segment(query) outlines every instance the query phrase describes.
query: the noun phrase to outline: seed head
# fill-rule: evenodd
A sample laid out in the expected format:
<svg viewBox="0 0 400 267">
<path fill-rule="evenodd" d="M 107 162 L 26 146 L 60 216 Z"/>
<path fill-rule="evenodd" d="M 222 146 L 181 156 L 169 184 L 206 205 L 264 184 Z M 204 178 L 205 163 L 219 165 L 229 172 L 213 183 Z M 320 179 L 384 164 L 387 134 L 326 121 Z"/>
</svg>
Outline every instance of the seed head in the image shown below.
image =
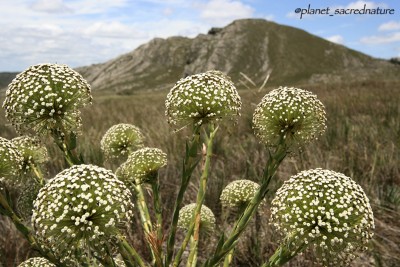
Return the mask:
<svg viewBox="0 0 400 267">
<path fill-rule="evenodd" d="M 368 199 L 361 187 L 350 178 L 340 173 L 321 169 L 314 169 L 299 173 L 287 180 L 277 192 L 272 202 L 271 215 L 271 220 L 273 224 L 283 237 L 283 242 L 290 240 L 288 247 L 294 251 L 299 248 L 304 246 L 315 253 L 317 259 L 325 266 L 332 266 L 347 265 L 355 258 L 356 252 L 366 249 L 366 245 L 373 235 L 374 225 L 373 213 Z"/>
<path fill-rule="evenodd" d="M 105 133 L 101 141 L 101 148 L 107 159 L 108 158 L 119 158 L 126 159 L 129 154 L 138 149 L 143 147 L 143 140 L 144 138 L 139 129 L 135 125 L 121 123 L 113 126 Z"/>
<path fill-rule="evenodd" d="M 237 207 L 248 204 L 248 202 L 252 199 L 259 188 L 259 184 L 249 180 L 237 180 L 228 184 L 223 190 L 220 197 L 221 202 L 224 207 Z"/>
<path fill-rule="evenodd" d="M 253 116 L 253 128 L 257 137 L 264 143 L 269 146 L 276 146 L 283 137 L 287 147 L 298 148 L 302 147 L 311 141 L 318 138 L 326 129 L 326 121 L 324 105 L 319 101 L 315 95 L 308 91 L 296 88 L 281 87 L 273 90 L 264 96 L 261 102 L 257 107 Z"/>
<path fill-rule="evenodd" d="M 32 166 L 39 166 L 47 162 L 49 158 L 48 157 L 47 151 L 46 147 L 42 145 L 38 139 L 32 137 L 26 136 L 20 136 L 22 137 L 17 137 L 11 140 L 12 142 L 20 152 L 23 158 L 23 162 L 22 169 L 25 174 L 30 172 Z"/>
<path fill-rule="evenodd" d="M 4 180 L 5 183 L 10 182 L 14 179 L 19 175 L 22 168 L 23 158 L 20 152 L 14 144 L 10 141 L 4 138 L 0 137 L 0 179 Z"/>
<path fill-rule="evenodd" d="M 146 147 L 138 150 L 134 152 L 129 155 L 127 161 L 118 168 L 116 172 L 117 177 L 124 181 L 129 183 L 140 184 L 152 181 L 160 168 L 166 166 L 167 162 L 167 155 L 161 150 L 157 148 L 150 148 Z"/>
<path fill-rule="evenodd" d="M 189 125 L 201 125 L 212 121 L 216 121 L 226 117 L 233 118 L 238 115 L 241 107 L 241 100 L 234 85 L 229 77 L 218 71 L 209 71 L 204 73 L 189 76 L 178 81 L 168 94 L 166 102 L 166 115 L 170 124 L 175 126 L 182 127 Z"/>
<path fill-rule="evenodd" d="M 203 231 L 208 232 L 212 231 L 215 227 L 215 217 L 212 211 L 208 207 L 203 204 L 201 208 L 200 215 L 200 230 Z M 185 206 L 180 210 L 179 215 L 178 223 L 178 227 L 185 229 L 189 228 L 193 218 L 195 209 L 196 207 L 196 203 L 192 203 Z"/>
<path fill-rule="evenodd" d="M 31 67 L 19 74 L 11 83 L 8 88 L 3 106 L 6 117 L 14 126 L 19 133 L 34 134 L 43 135 L 56 132 L 75 132 L 81 127 L 81 120 L 79 108 L 81 108 L 92 102 L 91 90 L 89 84 L 84 80 L 80 74 L 65 65 L 51 64 L 40 64 Z"/>
<path fill-rule="evenodd" d="M 33 257 L 35 258 L 31 258 L 21 263 L 18 267 L 55 267 L 57 266 L 53 264 L 46 259 L 41 257 Z"/>
<path fill-rule="evenodd" d="M 89 253 L 93 255 L 105 255 L 114 243 L 115 238 L 131 220 L 133 206 L 129 189 L 110 171 L 93 165 L 75 165 L 61 172 L 41 189 L 34 203 L 34 208 L 32 218 L 32 224 L 40 243 L 50 250 L 63 261 L 69 261 L 74 259 L 79 262 L 81 257 L 87 257 Z"/>
</svg>

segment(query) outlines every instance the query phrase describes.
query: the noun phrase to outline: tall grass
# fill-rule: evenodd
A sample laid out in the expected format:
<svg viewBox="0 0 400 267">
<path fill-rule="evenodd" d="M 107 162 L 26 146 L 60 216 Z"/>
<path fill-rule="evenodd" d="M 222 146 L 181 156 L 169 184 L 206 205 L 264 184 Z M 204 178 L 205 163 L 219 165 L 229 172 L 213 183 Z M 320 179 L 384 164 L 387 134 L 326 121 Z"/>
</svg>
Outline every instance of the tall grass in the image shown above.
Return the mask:
<svg viewBox="0 0 400 267">
<path fill-rule="evenodd" d="M 271 191 L 266 197 L 269 204 L 273 194 L 286 179 L 304 169 L 320 167 L 344 173 L 359 182 L 371 200 L 375 216 L 376 232 L 369 252 L 364 253 L 355 265 L 364 266 L 400 266 L 400 226 L 398 222 L 400 218 L 400 82 L 371 82 L 328 85 L 305 85 L 300 87 L 314 92 L 325 105 L 328 119 L 328 128 L 325 135 L 298 156 L 285 159 L 278 172 L 277 178 L 271 185 Z M 164 103 L 167 92 L 142 93 L 128 96 L 118 96 L 95 92 L 93 106 L 83 110 L 83 127 L 80 139 L 80 149 L 86 162 L 108 167 L 114 169 L 118 165 L 112 162 L 104 162 L 100 149 L 100 139 L 109 127 L 118 123 L 131 123 L 141 128 L 146 138 L 145 142 L 147 146 L 160 148 L 168 154 L 168 166 L 161 171 L 160 177 L 165 219 L 168 225 L 175 195 L 178 190 L 182 156 L 184 152 L 184 142 L 187 132 L 183 130 L 175 133 L 168 127 L 164 114 Z M 235 179 L 248 179 L 257 181 L 268 157 L 263 145 L 259 144 L 252 132 L 251 125 L 253 111 L 265 93 L 272 87 L 261 92 L 254 90 L 239 90 L 243 104 L 242 115 L 236 125 L 231 126 L 223 125 L 216 140 L 214 156 L 205 204 L 213 210 L 222 226 L 219 195 L 226 184 Z M 276 237 L 268 222 L 269 210 L 267 204 L 260 212 L 241 240 L 234 259 L 234 266 L 257 266 L 271 254 L 276 245 Z M 0 219 L 0 237 L 8 237 L 0 240 L 0 265 L 11 266 L 25 259 L 30 252 L 23 241 L 5 219 Z M 52 177 L 66 166 L 59 152 L 52 146 L 48 146 L 52 161 L 48 165 L 48 178 Z M 17 134 L 10 127 L 6 127 L 3 111 L 0 113 L 0 136 L 11 138 Z M 184 204 L 195 201 L 198 175 L 195 175 L 186 195 Z M 147 248 L 141 247 L 143 236 L 133 228 L 131 239 L 141 253 L 148 254 Z M 312 258 L 304 254 L 289 264 L 291 266 L 312 266 Z M 140 227 L 138 222 L 133 227 Z M 14 240 L 12 244 L 6 240 Z"/>
</svg>

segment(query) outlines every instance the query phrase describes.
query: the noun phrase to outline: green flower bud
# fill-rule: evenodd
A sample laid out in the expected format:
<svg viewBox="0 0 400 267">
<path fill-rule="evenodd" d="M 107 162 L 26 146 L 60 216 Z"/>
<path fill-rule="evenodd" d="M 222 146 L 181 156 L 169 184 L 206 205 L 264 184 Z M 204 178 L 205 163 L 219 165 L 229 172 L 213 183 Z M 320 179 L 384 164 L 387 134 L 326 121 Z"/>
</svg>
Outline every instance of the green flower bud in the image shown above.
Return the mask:
<svg viewBox="0 0 400 267">
<path fill-rule="evenodd" d="M 218 71 L 210 71 L 203 73 L 189 76 L 178 81 L 168 94 L 166 102 L 166 115 L 170 124 L 180 127 L 184 127 L 188 125 L 201 125 L 212 121 L 216 121 L 226 117 L 231 118 L 240 115 L 241 101 L 236 89 L 230 78 Z"/>
<path fill-rule="evenodd" d="M 150 148 L 146 147 L 138 150 L 134 152 L 129 155 L 127 161 L 118 168 L 116 172 L 117 177 L 124 181 L 129 183 L 140 184 L 152 181 L 157 174 L 158 170 L 162 167 L 166 166 L 167 162 L 167 155 L 161 150 L 157 148 Z"/>
<path fill-rule="evenodd" d="M 202 231 L 209 232 L 214 230 L 216 221 L 213 212 L 208 207 L 203 204 L 201 208 L 200 215 L 200 230 Z M 182 208 L 179 213 L 178 226 L 180 228 L 186 229 L 187 230 L 189 228 L 193 218 L 195 209 L 196 207 L 196 203 L 192 203 L 187 205 L 183 207 Z"/>
<path fill-rule="evenodd" d="M 259 184 L 249 180 L 237 180 L 228 184 L 223 190 L 220 197 L 221 202 L 224 207 L 231 207 L 229 208 L 238 207 L 248 204 L 260 187 Z"/>
<path fill-rule="evenodd" d="M 300 250 L 307 248 L 315 253 L 317 259 L 324 265 L 338 266 L 343 264 L 348 265 L 358 251 L 365 249 L 368 242 L 372 238 L 374 227 L 374 220 L 372 211 L 369 201 L 362 188 L 350 178 L 340 173 L 321 169 L 315 169 L 301 172 L 287 180 L 277 192 L 272 202 L 271 215 L 271 221 L 284 238 L 283 242 L 287 242 L 287 248 L 293 252 L 300 248 Z"/>
<path fill-rule="evenodd" d="M 89 84 L 84 80 L 80 74 L 65 65 L 49 64 L 39 64 L 31 67 L 18 75 L 9 86 L 3 106 L 6 117 L 14 126 L 19 133 L 47 134 L 57 132 L 65 133 L 77 131 L 81 125 L 81 120 L 79 108 L 83 107 L 92 102 L 91 90 Z"/>
<path fill-rule="evenodd" d="M 35 258 L 31 258 L 21 263 L 18 267 L 55 267 L 57 266 L 53 264 L 46 259 L 41 257 L 33 257 Z"/>
<path fill-rule="evenodd" d="M 79 260 L 92 255 L 103 256 L 114 244 L 115 239 L 131 220 L 133 206 L 129 189 L 110 171 L 93 165 L 75 165 L 61 172 L 48 182 L 40 191 L 34 203 L 34 208 L 32 218 L 32 224 L 40 243 L 50 250 L 63 261 Z"/>
<path fill-rule="evenodd" d="M 144 137 L 140 131 L 136 126 L 129 124 L 125 124 L 121 123 L 113 126 L 105 133 L 101 141 L 101 149 L 107 158 L 119 158 L 126 159 L 128 155 L 138 149 L 143 147 L 143 141 Z"/>
<path fill-rule="evenodd" d="M 41 144 L 39 140 L 28 136 L 21 136 L 11 140 L 12 142 L 20 152 L 23 158 L 23 164 L 22 169 L 25 174 L 29 173 L 31 170 L 31 166 L 39 166 L 47 162 L 49 158 L 48 157 L 47 151 L 46 147 Z"/>
<path fill-rule="evenodd" d="M 326 121 L 324 105 L 319 101 L 315 95 L 308 91 L 296 88 L 280 87 L 277 89 L 273 90 L 264 96 L 261 102 L 257 107 L 253 116 L 253 128 L 257 137 L 268 146 L 276 146 L 283 138 L 288 147 L 300 148 L 313 140 L 318 138 L 326 129 Z"/>
<path fill-rule="evenodd" d="M 20 152 L 14 144 L 10 141 L 4 138 L 0 137 L 0 179 L 4 180 L 5 183 L 10 182 L 14 179 L 19 175 L 22 168 L 23 158 Z"/>
</svg>

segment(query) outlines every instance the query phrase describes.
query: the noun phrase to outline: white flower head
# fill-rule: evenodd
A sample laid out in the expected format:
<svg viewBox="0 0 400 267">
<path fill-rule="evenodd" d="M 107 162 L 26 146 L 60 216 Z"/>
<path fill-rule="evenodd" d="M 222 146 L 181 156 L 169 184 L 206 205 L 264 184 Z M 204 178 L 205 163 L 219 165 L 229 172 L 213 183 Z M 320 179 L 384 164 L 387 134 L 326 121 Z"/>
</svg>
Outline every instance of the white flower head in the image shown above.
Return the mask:
<svg viewBox="0 0 400 267">
<path fill-rule="evenodd" d="M 277 192 L 272 202 L 271 215 L 271 221 L 283 238 L 283 242 L 290 240 L 287 247 L 294 251 L 301 247 L 306 247 L 315 253 L 316 257 L 323 265 L 338 266 L 343 264 L 347 265 L 355 256 L 357 252 L 366 249 L 368 241 L 372 238 L 374 227 L 374 220 L 372 211 L 369 201 L 362 188 L 354 181 L 343 174 L 328 170 L 317 169 L 301 172 L 287 180 Z"/>
<path fill-rule="evenodd" d="M 213 212 L 208 207 L 203 204 L 201 208 L 200 215 L 200 229 L 201 231 L 210 232 L 214 230 L 216 221 Z M 189 228 L 193 218 L 195 209 L 196 207 L 196 203 L 192 203 L 182 207 L 182 208 L 179 213 L 178 226 L 179 227 L 184 229 L 188 229 Z"/>
<path fill-rule="evenodd" d="M 30 67 L 26 70 L 16 76 L 9 86 L 6 95 L 3 105 L 6 117 L 14 126 L 19 133 L 44 135 L 56 132 L 77 132 L 81 125 L 80 108 L 92 103 L 91 89 L 88 83 L 84 80 L 80 74 L 65 65 L 51 64 L 38 64 Z"/>
<path fill-rule="evenodd" d="M 219 71 L 208 71 L 206 72 L 189 76 L 178 81 L 168 94 L 165 104 L 166 106 L 166 115 L 170 124 L 175 126 L 182 127 L 189 125 L 201 125 L 213 121 L 217 121 L 224 118 L 234 118 L 240 114 L 241 100 L 234 85 L 228 76 Z"/>
<path fill-rule="evenodd" d="M 167 156 L 161 149 L 155 148 L 150 148 L 146 147 L 138 150 L 134 152 L 129 155 L 127 161 L 120 166 L 116 171 L 116 175 L 122 180 L 129 183 L 140 184 L 148 182 L 152 182 L 159 169 L 167 165 Z"/>
<path fill-rule="evenodd" d="M 313 140 L 318 138 L 326 130 L 326 118 L 324 105 L 319 101 L 315 95 L 308 91 L 292 87 L 280 87 L 266 94 L 256 109 L 253 116 L 253 128 L 257 137 L 268 146 L 276 146 L 283 138 L 288 148 L 300 148 Z"/>
<path fill-rule="evenodd" d="M 140 130 L 136 126 L 129 124 L 122 123 L 113 126 L 105 133 L 101 141 L 101 149 L 107 158 L 121 158 L 126 159 L 128 155 L 138 149 L 143 147 L 143 140 L 144 138 Z"/>
<path fill-rule="evenodd" d="M 75 165 L 61 172 L 52 179 L 41 189 L 34 203 L 32 222 L 36 235 L 42 244 L 63 260 L 79 260 L 78 255 L 83 258 L 88 256 L 88 253 L 96 253 L 103 255 L 113 244 L 114 237 L 121 233 L 131 220 L 133 206 L 129 189 L 110 171 L 94 165 Z"/>
<path fill-rule="evenodd" d="M 21 263 L 18 267 L 55 267 L 57 266 L 53 264 L 46 259 L 41 257 L 33 257 L 35 258 L 31 258 Z"/>
</svg>

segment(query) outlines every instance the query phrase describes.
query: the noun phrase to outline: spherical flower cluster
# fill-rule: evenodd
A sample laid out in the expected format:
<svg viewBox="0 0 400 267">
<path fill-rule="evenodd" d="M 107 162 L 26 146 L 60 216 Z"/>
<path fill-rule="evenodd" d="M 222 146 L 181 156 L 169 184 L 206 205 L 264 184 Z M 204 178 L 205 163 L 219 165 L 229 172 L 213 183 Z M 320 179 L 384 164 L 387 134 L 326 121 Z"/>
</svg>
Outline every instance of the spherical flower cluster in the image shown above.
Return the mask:
<svg viewBox="0 0 400 267">
<path fill-rule="evenodd" d="M 203 73 L 189 76 L 178 81 L 168 94 L 166 102 L 166 115 L 170 124 L 178 126 L 195 125 L 201 125 L 213 121 L 219 120 L 225 117 L 233 117 L 238 115 L 241 107 L 241 100 L 234 85 L 229 77 L 218 71 L 210 71 Z"/>
<path fill-rule="evenodd" d="M 203 231 L 208 232 L 213 230 L 215 226 L 215 221 L 216 223 L 215 217 L 212 211 L 208 207 L 203 204 L 201 208 L 200 215 L 200 230 Z M 196 203 L 192 203 L 185 206 L 180 210 L 179 215 L 178 223 L 178 227 L 185 229 L 189 228 L 193 218 L 194 212 L 196 207 Z"/>
<path fill-rule="evenodd" d="M 292 177 L 278 190 L 272 203 L 271 218 L 272 223 L 288 242 L 288 247 L 294 251 L 302 247 L 307 247 L 315 253 L 316 257 L 323 265 L 332 266 L 346 265 L 355 257 L 355 253 L 366 248 L 367 243 L 373 235 L 374 223 L 373 215 L 369 201 L 361 187 L 350 178 L 340 173 L 321 169 L 304 171 Z"/>
<path fill-rule="evenodd" d="M 79 108 L 83 107 L 92 102 L 91 90 L 89 84 L 84 80 L 80 74 L 65 65 L 51 64 L 40 64 L 31 67 L 18 75 L 9 86 L 3 106 L 5 110 L 6 117 L 15 127 L 18 133 L 24 133 L 48 134 L 56 131 L 64 133 L 72 131 L 77 131 L 81 125 L 81 120 Z"/>
<path fill-rule="evenodd" d="M 283 138 L 288 147 L 295 147 L 300 148 L 311 141 L 318 138 L 326 129 L 326 119 L 324 105 L 319 101 L 315 95 L 308 91 L 296 88 L 281 87 L 273 90 L 264 96 L 261 102 L 257 107 L 253 116 L 253 128 L 257 137 L 268 146 L 276 146 Z"/>
<path fill-rule="evenodd" d="M 35 232 L 41 244 L 52 251 L 55 255 L 63 260 L 75 260 L 79 262 L 78 256 L 84 258 L 90 254 L 96 256 L 104 255 L 110 249 L 110 245 L 115 238 L 131 220 L 133 206 L 129 189 L 110 171 L 93 165 L 75 165 L 61 172 L 41 189 L 34 203 L 32 222 Z"/>
<path fill-rule="evenodd" d="M 223 190 L 220 197 L 221 202 L 224 207 L 238 207 L 248 204 L 260 187 L 259 184 L 249 180 L 237 180 L 228 184 Z"/>
<path fill-rule="evenodd" d="M 41 144 L 39 140 L 32 137 L 26 136 L 20 136 L 22 137 L 17 137 L 11 140 L 12 142 L 17 148 L 20 152 L 23 158 L 23 165 L 22 169 L 25 174 L 30 172 L 31 166 L 38 166 L 48 161 L 48 156 L 46 147 Z"/>
<path fill-rule="evenodd" d="M 0 137 L 0 178 L 5 180 L 5 182 L 10 181 L 18 175 L 22 168 L 23 158 L 21 154 L 15 145 L 10 141 L 4 138 Z"/>
<path fill-rule="evenodd" d="M 101 148 L 107 159 L 108 158 L 121 158 L 125 159 L 129 154 L 138 149 L 143 147 L 143 140 L 144 138 L 139 129 L 135 125 L 121 123 L 113 126 L 105 133 L 101 141 Z"/>
<path fill-rule="evenodd" d="M 146 147 L 138 150 L 134 152 L 129 155 L 127 161 L 118 168 L 116 172 L 118 178 L 129 183 L 140 184 L 148 182 L 152 182 L 152 180 L 155 176 L 160 168 L 165 166 L 167 163 L 167 155 L 161 150 L 157 148 L 150 148 Z"/>
<path fill-rule="evenodd" d="M 46 259 L 41 257 L 33 257 L 35 258 L 31 258 L 21 263 L 18 267 L 55 267 L 57 266 L 53 264 Z"/>
</svg>

